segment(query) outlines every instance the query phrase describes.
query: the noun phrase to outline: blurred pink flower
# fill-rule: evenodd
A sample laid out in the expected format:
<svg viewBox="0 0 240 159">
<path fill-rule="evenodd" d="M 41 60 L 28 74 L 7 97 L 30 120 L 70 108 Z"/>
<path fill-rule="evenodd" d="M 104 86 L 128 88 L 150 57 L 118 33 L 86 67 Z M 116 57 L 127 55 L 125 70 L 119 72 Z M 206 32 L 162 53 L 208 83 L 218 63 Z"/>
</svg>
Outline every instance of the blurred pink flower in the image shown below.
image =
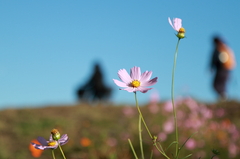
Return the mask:
<svg viewBox="0 0 240 159">
<path fill-rule="evenodd" d="M 116 138 L 110 137 L 109 137 L 106 142 L 107 142 L 107 144 L 111 147 L 115 147 L 117 144 L 118 143 Z"/>
<path fill-rule="evenodd" d="M 143 93 L 144 93 L 153 88 L 147 88 L 145 87 L 151 86 L 157 83 L 157 77 L 154 78 L 150 80 L 152 73 L 152 71 L 145 71 L 142 75 L 141 72 L 140 67 L 136 67 L 135 65 L 130 71 L 130 76 L 125 69 L 120 69 L 118 72 L 118 74 L 119 78 L 123 81 L 121 81 L 114 79 L 113 80 L 116 85 L 120 87 L 126 87 L 125 89 L 121 89 L 121 90 L 125 90 L 129 92 L 135 92 L 139 91 Z"/>
<path fill-rule="evenodd" d="M 192 150 L 195 148 L 196 148 L 197 143 L 196 142 L 194 139 L 190 138 L 186 143 L 185 145 L 187 149 Z"/>
<path fill-rule="evenodd" d="M 174 122 L 171 120 L 166 121 L 163 125 L 163 129 L 165 133 L 166 132 L 168 134 L 173 132 L 174 130 Z"/>
<path fill-rule="evenodd" d="M 225 110 L 222 108 L 220 108 L 216 110 L 215 113 L 217 117 L 223 117 L 225 114 Z"/>
<path fill-rule="evenodd" d="M 135 110 L 131 107 L 127 106 L 129 107 L 124 107 L 122 111 L 124 115 L 128 117 L 132 117 L 135 113 Z"/>
<path fill-rule="evenodd" d="M 173 111 L 172 102 L 170 101 L 166 101 L 168 102 L 165 102 L 163 107 L 166 112 L 172 112 Z"/>
<path fill-rule="evenodd" d="M 200 111 L 203 117 L 207 119 L 209 119 L 213 117 L 213 113 L 212 110 L 208 109 L 205 105 L 200 105 Z"/>
<path fill-rule="evenodd" d="M 151 93 L 150 98 L 150 102 L 148 106 L 149 111 L 154 114 L 158 113 L 159 109 L 158 105 L 159 99 L 159 95 L 156 91 L 153 93 Z"/>
<path fill-rule="evenodd" d="M 228 147 L 229 157 L 233 158 L 236 157 L 237 154 L 239 150 L 239 148 L 237 147 L 238 146 L 233 143 L 230 143 Z"/>
<path fill-rule="evenodd" d="M 150 103 L 158 103 L 160 99 L 159 94 L 158 92 L 154 91 L 155 92 L 151 93 L 150 98 Z"/>
<path fill-rule="evenodd" d="M 167 138 L 167 134 L 163 132 L 162 132 L 158 134 L 158 139 L 161 141 L 165 141 Z"/>
<path fill-rule="evenodd" d="M 148 106 L 149 111 L 153 114 L 154 114 L 158 113 L 159 109 L 158 105 L 155 103 L 151 104 Z"/>
</svg>

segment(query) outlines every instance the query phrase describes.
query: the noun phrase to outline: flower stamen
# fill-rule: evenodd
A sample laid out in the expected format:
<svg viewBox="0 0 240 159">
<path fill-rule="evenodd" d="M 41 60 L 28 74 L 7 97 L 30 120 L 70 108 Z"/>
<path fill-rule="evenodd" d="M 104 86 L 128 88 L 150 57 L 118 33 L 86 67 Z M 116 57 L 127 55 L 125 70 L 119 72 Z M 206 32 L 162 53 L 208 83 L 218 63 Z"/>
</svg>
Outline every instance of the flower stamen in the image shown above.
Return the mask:
<svg viewBox="0 0 240 159">
<path fill-rule="evenodd" d="M 135 80 L 131 82 L 132 87 L 135 87 L 136 88 L 140 86 L 140 81 L 136 80 Z"/>
<path fill-rule="evenodd" d="M 58 143 L 56 141 L 52 141 L 48 143 L 48 146 L 54 146 Z"/>
</svg>

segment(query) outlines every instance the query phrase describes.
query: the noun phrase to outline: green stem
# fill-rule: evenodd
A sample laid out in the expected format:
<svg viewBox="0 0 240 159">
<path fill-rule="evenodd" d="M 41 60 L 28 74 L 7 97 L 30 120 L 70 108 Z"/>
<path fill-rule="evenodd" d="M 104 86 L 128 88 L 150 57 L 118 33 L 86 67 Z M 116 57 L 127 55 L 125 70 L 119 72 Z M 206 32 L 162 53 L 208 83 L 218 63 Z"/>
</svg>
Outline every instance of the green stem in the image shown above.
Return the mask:
<svg viewBox="0 0 240 159">
<path fill-rule="evenodd" d="M 135 157 L 135 159 L 139 159 L 138 158 L 132 144 L 130 139 L 128 139 L 129 143 Z"/>
<path fill-rule="evenodd" d="M 172 73 L 172 83 L 171 94 L 172 102 L 173 110 L 174 118 L 175 128 L 175 132 L 176 148 L 176 158 L 178 158 L 178 146 L 179 148 L 178 133 L 177 118 L 175 106 L 174 99 L 174 79 L 176 64 L 178 51 L 179 41 L 180 43 L 180 39 L 179 37 L 177 44 L 175 53 L 174 57 L 174 61 Z"/>
<path fill-rule="evenodd" d="M 164 157 L 168 159 L 171 159 L 167 156 L 164 151 L 162 151 L 161 145 L 160 148 L 157 146 L 157 144 L 155 143 L 155 146 L 157 150 L 158 150 Z M 161 148 L 161 149 L 160 148 Z"/>
<path fill-rule="evenodd" d="M 152 140 L 154 140 L 154 145 L 162 155 L 164 155 L 167 159 L 171 159 L 165 154 L 165 152 L 160 150 L 157 145 L 155 140 L 151 134 L 149 129 L 148 128 L 146 123 L 144 119 L 140 109 L 138 103 L 136 92 L 134 92 L 135 96 L 136 106 L 138 110 L 140 119 L 138 120 L 140 120 L 141 119 L 149 135 Z M 143 156 L 143 151 L 141 147 L 142 154 Z M 139 121 L 140 123 L 138 124 L 141 124 L 141 122 Z M 140 127 L 140 125 L 138 126 Z M 140 128 L 139 129 L 140 132 Z M 141 139 L 140 140 L 141 142 Z"/>
<path fill-rule="evenodd" d="M 54 150 L 53 148 L 52 151 L 52 155 L 53 159 L 57 159 L 55 157 Z"/>
<path fill-rule="evenodd" d="M 141 117 L 139 114 L 139 135 L 140 147 L 142 158 L 143 159 L 144 159 L 144 155 L 143 146 L 142 133 L 141 122 L 142 124 Z"/>
<path fill-rule="evenodd" d="M 138 104 L 137 95 L 136 97 L 136 92 L 134 92 L 136 104 L 136 106 L 138 110 L 139 114 L 146 129 L 151 139 L 153 139 L 153 138 L 150 132 L 144 119 Z"/>
<path fill-rule="evenodd" d="M 59 148 L 61 152 L 64 159 L 66 159 L 66 158 L 62 149 L 60 145 L 60 142 L 59 144 Z"/>
</svg>

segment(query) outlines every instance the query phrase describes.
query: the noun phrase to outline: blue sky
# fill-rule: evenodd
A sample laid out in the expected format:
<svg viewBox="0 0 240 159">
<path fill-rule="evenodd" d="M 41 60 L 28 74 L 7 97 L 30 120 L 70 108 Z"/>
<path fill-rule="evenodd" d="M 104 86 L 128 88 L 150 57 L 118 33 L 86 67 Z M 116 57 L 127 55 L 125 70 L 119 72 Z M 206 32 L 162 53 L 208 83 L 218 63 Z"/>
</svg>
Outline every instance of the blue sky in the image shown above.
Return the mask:
<svg viewBox="0 0 240 159">
<path fill-rule="evenodd" d="M 211 87 L 212 77 L 208 69 L 209 58 L 212 50 L 212 36 L 216 34 L 222 35 L 230 46 L 234 50 L 237 62 L 240 60 L 239 30 L 240 24 L 240 1 L 219 1 L 215 0 L 187 1 L 166 1 L 160 0 L 144 1 L 140 0 L 122 1 L 98 0 L 48 1 L 31 0 L 19 1 L 0 1 L 0 108 L 32 106 L 43 106 L 49 104 L 71 104 L 76 102 L 75 90 L 89 78 L 95 61 L 99 61 L 102 65 L 104 72 L 106 84 L 113 87 L 114 91 L 112 99 L 113 103 L 135 103 L 133 94 L 119 90 L 112 81 L 113 78 L 118 79 L 117 70 L 124 68 L 128 70 L 134 66 L 140 66 L 142 71 L 153 70 L 153 77 L 159 77 L 158 82 L 151 91 L 145 94 L 137 93 L 140 103 L 148 102 L 152 93 L 158 92 L 162 100 L 170 99 L 171 91 L 171 75 L 174 53 L 177 41 L 174 31 L 169 24 L 167 19 L 177 17 L 182 19 L 187 38 L 183 39 L 180 43 L 175 79 L 175 96 L 191 96 L 202 101 L 215 101 L 216 97 Z M 228 89 L 231 98 L 240 99 L 240 79 L 239 68 L 238 64 L 232 74 Z"/>
</svg>

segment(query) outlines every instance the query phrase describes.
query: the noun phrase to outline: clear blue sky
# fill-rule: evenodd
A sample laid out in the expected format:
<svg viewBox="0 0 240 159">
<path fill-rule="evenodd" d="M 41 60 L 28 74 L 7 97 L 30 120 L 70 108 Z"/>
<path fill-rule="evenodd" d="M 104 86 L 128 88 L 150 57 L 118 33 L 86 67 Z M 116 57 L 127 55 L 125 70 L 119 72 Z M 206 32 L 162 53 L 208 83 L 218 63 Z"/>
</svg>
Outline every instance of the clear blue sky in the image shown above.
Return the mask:
<svg viewBox="0 0 240 159">
<path fill-rule="evenodd" d="M 76 102 L 75 90 L 88 79 L 93 68 L 93 62 L 97 60 L 101 62 L 104 71 L 106 83 L 114 88 L 112 101 L 116 103 L 134 103 L 134 94 L 118 90 L 111 79 L 118 79 L 117 71 L 123 67 L 129 71 L 132 66 L 140 66 L 142 71 L 149 70 L 153 71 L 153 77 L 158 77 L 159 79 L 153 90 L 145 94 L 138 93 L 138 98 L 141 103 L 147 102 L 151 94 L 156 91 L 160 94 L 160 98 L 164 100 L 170 99 L 171 81 L 171 75 L 174 53 L 177 40 L 175 32 L 168 23 L 168 17 L 176 17 L 181 18 L 185 29 L 187 37 L 180 42 L 175 81 L 175 91 L 176 97 L 189 95 L 201 101 L 215 101 L 216 97 L 211 87 L 212 77 L 208 69 L 209 58 L 212 50 L 212 36 L 218 33 L 224 37 L 230 47 L 234 50 L 238 65 L 233 72 L 229 87 L 230 96 L 235 99 L 240 99 L 240 75 L 239 71 L 240 59 L 239 31 L 240 23 L 240 1 L 220 1 L 216 0 L 186 1 L 174 1 L 154 0 L 150 1 L 134 0 L 129 1 L 91 0 L 54 1 L 50 0 L 17 0 L 7 1 L 1 0 L 0 5 L 0 108 L 31 106 L 43 106 L 47 104 L 66 104 Z"/>
</svg>

